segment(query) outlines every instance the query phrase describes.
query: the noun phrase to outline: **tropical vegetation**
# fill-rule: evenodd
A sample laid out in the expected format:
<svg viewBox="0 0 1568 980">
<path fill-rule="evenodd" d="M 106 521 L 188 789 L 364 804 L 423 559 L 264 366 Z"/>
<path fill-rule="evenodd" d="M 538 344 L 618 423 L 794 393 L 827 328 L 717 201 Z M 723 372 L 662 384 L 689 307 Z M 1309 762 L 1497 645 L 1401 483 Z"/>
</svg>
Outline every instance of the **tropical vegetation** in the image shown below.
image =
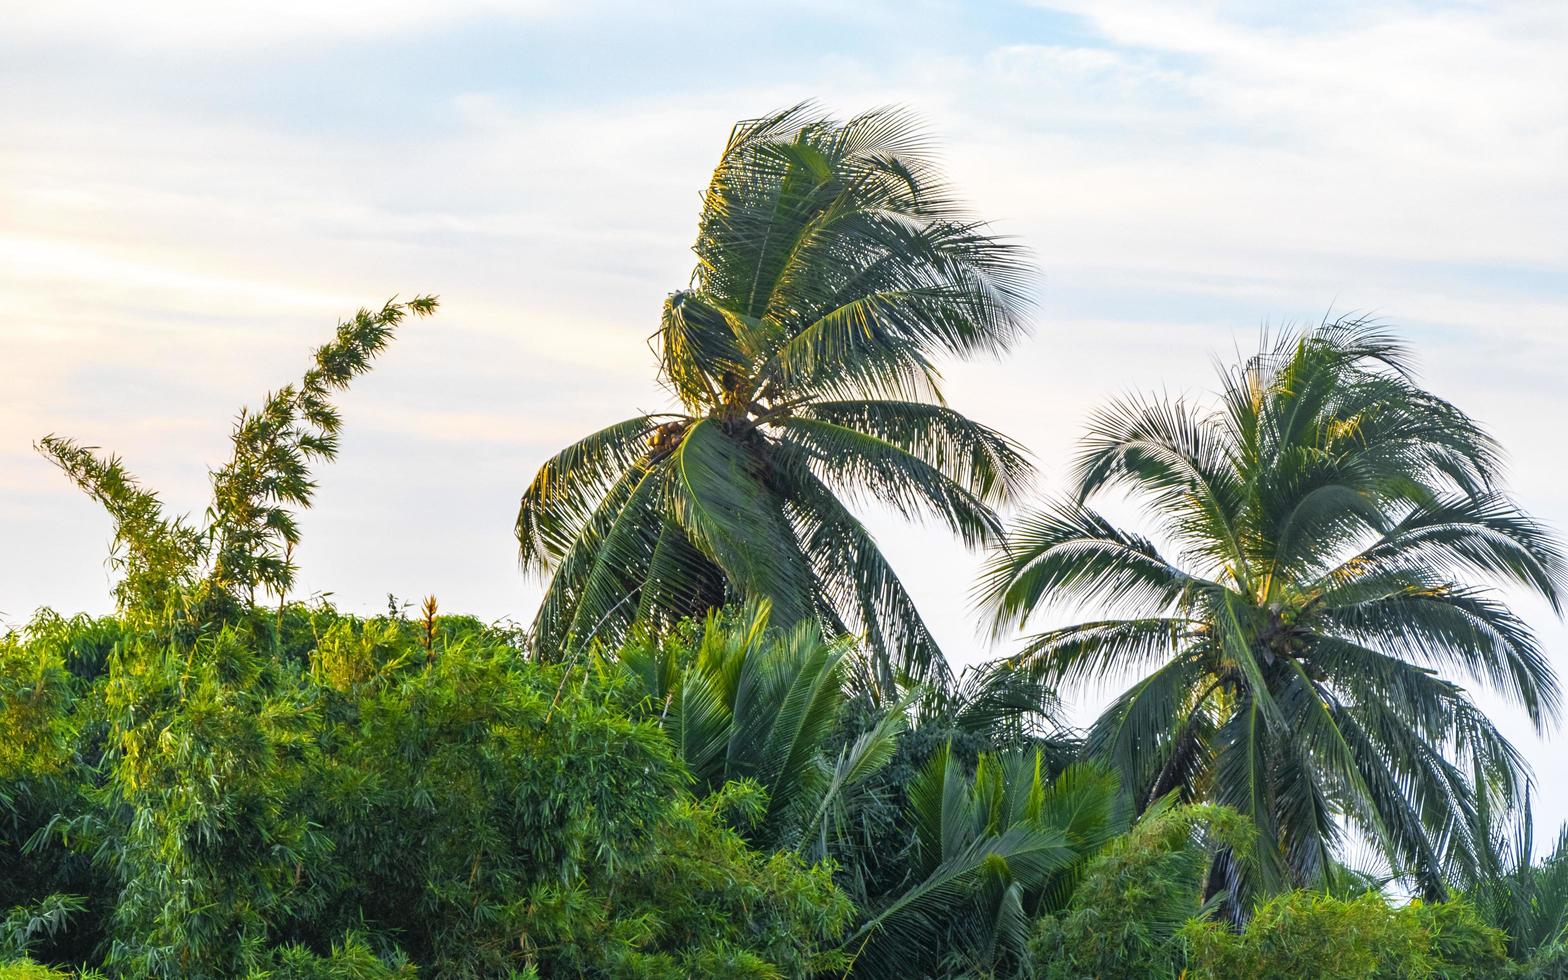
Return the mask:
<svg viewBox="0 0 1568 980">
<path fill-rule="evenodd" d="M 1025 326 L 1029 283 L 1023 255 L 960 208 L 908 117 L 881 110 L 840 123 L 802 106 L 736 128 L 703 202 L 693 283 L 667 300 L 654 347 L 679 411 L 611 426 L 548 460 L 525 493 L 516 530 L 525 567 L 549 577 L 543 604 L 529 628 L 445 613 L 435 597 L 362 616 L 292 596 L 300 520 L 344 425 L 333 401 L 411 321 L 437 312 L 433 296 L 391 302 L 345 319 L 300 377 L 239 416 L 201 517 L 178 517 L 115 456 L 51 435 L 37 447 L 110 515 L 115 612 L 68 617 L 44 609 L 0 638 L 0 978 L 800 977 L 1165 978 L 1568 976 L 1568 843 L 1543 856 L 1532 839 L 1531 773 L 1465 685 L 1490 686 L 1544 732 L 1561 700 L 1548 654 L 1507 600 L 1523 591 L 1560 603 L 1565 562 L 1555 536 L 1508 497 L 1498 447 L 1475 421 L 1417 384 L 1406 350 L 1384 329 L 1348 319 L 1280 335 L 1223 375 L 1215 404 L 1149 398 L 1119 401 L 1093 418 L 1067 495 L 1006 522 L 1031 487 L 1023 450 L 941 400 L 940 358 L 1006 350 Z M 1007 654 L 960 668 L 946 658 L 859 517 L 867 504 L 937 521 L 990 556 L 977 596 Z M 1086 730 L 1074 729 L 1065 696 L 1116 679 L 1129 685 Z M 1115 492 L 1150 521 L 1135 532 L 1090 505 Z"/>
</svg>

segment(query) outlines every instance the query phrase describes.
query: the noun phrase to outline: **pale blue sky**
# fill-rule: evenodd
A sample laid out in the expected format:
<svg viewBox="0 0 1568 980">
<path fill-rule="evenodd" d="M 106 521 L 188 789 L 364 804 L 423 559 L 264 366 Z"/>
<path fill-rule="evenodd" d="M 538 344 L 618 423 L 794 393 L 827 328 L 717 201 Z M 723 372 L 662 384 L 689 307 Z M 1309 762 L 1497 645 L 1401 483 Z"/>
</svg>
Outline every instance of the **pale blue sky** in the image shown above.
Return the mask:
<svg viewBox="0 0 1568 980">
<path fill-rule="evenodd" d="M 1326 310 L 1379 312 L 1416 346 L 1429 384 L 1490 425 L 1511 452 L 1516 492 L 1541 517 L 1568 526 L 1560 421 L 1568 411 L 1568 7 L 1559 2 L 1382 4 L 956 3 L 581 4 L 555 0 L 287 0 L 248 8 L 198 2 L 90 3 L 62 1 L 8 11 L 0 52 L 0 446 L 0 619 L 16 624 L 42 604 L 68 611 L 108 609 L 107 520 L 29 448 L 51 430 L 116 450 L 176 508 L 200 510 L 234 410 L 294 376 L 339 316 L 395 293 L 440 292 L 442 315 L 411 329 L 347 399 L 341 462 L 322 472 L 318 507 L 304 519 L 302 595 L 324 590 L 355 611 L 435 592 L 445 608 L 528 620 L 540 588 L 519 576 L 510 530 L 518 494 L 545 456 L 579 434 L 663 402 L 646 345 L 663 294 L 686 283 L 699 193 L 732 121 L 809 97 L 842 114 L 893 101 L 911 106 L 940 138 L 954 179 L 980 213 L 1033 247 L 1044 281 L 1036 333 L 1004 362 L 950 367 L 952 403 L 1030 445 L 1053 489 L 1086 413 L 1124 390 L 1208 391 L 1212 356 L 1251 346 L 1261 324 L 1316 320 Z M 881 539 L 955 661 L 984 656 L 965 598 L 978 560 L 931 530 L 872 516 Z M 1568 817 L 1568 789 L 1552 751 L 1511 714 L 1500 719 L 1537 765 L 1546 825 Z M 1539 606 L 1523 608 L 1567 666 L 1568 634 Z"/>
</svg>

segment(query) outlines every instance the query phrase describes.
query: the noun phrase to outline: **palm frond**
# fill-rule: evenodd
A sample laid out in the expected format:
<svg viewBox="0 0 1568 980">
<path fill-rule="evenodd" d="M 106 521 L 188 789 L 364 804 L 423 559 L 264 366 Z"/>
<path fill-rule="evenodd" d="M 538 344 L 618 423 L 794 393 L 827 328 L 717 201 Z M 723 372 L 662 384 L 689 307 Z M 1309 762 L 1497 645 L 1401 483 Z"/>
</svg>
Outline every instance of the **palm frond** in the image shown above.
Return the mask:
<svg viewBox="0 0 1568 980">
<path fill-rule="evenodd" d="M 516 527 L 523 567 L 540 573 L 551 571 L 583 532 L 595 510 L 623 474 L 648 454 L 648 436 L 671 416 L 643 415 L 609 426 L 567 447 L 542 465 L 521 499 Z"/>
<path fill-rule="evenodd" d="M 788 624 L 805 620 L 814 613 L 809 566 L 783 513 L 783 503 L 759 478 L 754 461 L 718 429 L 717 423 L 704 419 L 689 427 L 668 461 L 672 476 L 665 495 L 668 512 L 693 542 L 742 594 L 769 598 L 776 616 Z"/>
<path fill-rule="evenodd" d="M 865 527 L 824 483 L 815 477 L 804 463 L 785 458 L 789 508 L 827 604 L 845 618 L 851 629 L 863 635 L 872 653 L 884 688 L 891 691 L 895 667 L 921 680 L 945 682 L 950 672 L 945 659 L 909 594 Z"/>
<path fill-rule="evenodd" d="M 863 433 L 916 456 L 983 501 L 1003 503 L 1014 499 L 1029 486 L 1033 471 L 1021 446 L 995 430 L 974 422 L 946 406 L 917 402 L 877 400 L 814 401 L 798 409 L 803 416 Z"/>
<path fill-rule="evenodd" d="M 918 456 L 878 437 L 833 423 L 803 418 L 786 418 L 777 422 L 783 440 L 805 458 L 826 482 L 852 497 L 862 493 L 899 511 L 903 516 L 913 518 L 929 514 L 942 520 L 969 546 L 990 541 L 1001 535 L 1001 523 L 985 501 Z"/>
<path fill-rule="evenodd" d="M 1020 520 L 986 566 L 977 589 L 977 597 L 993 611 L 993 630 L 999 633 L 1010 625 L 1024 623 L 1032 612 L 1060 604 L 1103 605 L 1156 615 L 1170 610 L 1195 593 L 1219 591 L 1220 585 L 1187 573 L 1163 558 L 1149 539 L 1122 531 L 1094 510 L 1070 503 L 1034 512 Z"/>
</svg>

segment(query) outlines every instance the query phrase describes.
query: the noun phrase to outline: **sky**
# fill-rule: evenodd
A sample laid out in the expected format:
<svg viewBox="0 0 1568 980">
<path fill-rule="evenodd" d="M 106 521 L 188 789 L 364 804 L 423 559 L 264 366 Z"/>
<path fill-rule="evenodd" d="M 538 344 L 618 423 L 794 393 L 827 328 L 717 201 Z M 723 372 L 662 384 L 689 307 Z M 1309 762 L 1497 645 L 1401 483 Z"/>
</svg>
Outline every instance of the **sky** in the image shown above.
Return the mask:
<svg viewBox="0 0 1568 980">
<path fill-rule="evenodd" d="M 1215 361 L 1255 347 L 1260 330 L 1353 313 L 1380 316 L 1414 347 L 1424 383 L 1485 423 L 1510 452 L 1512 487 L 1526 509 L 1568 528 L 1568 474 L 1560 431 L 1568 401 L 1568 4 L 1549 2 L 1294 3 L 990 2 L 589 3 L 560 0 L 274 0 L 266 5 L 59 0 L 9 9 L 0 50 L 0 623 L 23 624 L 37 608 L 109 610 L 108 519 L 31 448 L 51 431 L 114 451 L 177 512 L 201 513 L 236 410 L 297 377 L 339 318 L 396 294 L 439 293 L 440 315 L 410 326 L 341 403 L 346 420 L 339 461 L 320 472 L 316 507 L 304 516 L 299 593 L 365 613 L 434 593 L 444 609 L 528 622 L 542 587 L 519 572 L 511 529 L 520 492 L 551 453 L 607 423 L 668 405 L 648 345 L 664 295 L 688 284 L 699 196 L 733 122 L 808 98 L 841 115 L 895 102 L 914 110 L 937 138 L 954 184 L 996 231 L 1026 243 L 1041 274 L 1033 334 L 1002 359 L 944 365 L 952 405 L 1024 442 L 1040 465 L 1040 494 L 1059 489 L 1084 421 L 1097 405 L 1126 392 L 1211 393 Z M 1008 651 L 980 636 L 968 593 L 981 559 L 930 527 L 865 515 L 952 660 L 964 664 Z M 1568 820 L 1561 753 L 1485 691 L 1477 696 L 1536 766 L 1541 828 Z M 1566 676 L 1568 633 L 1541 603 L 1519 602 Z M 1086 721 L 1104 695 L 1084 691 L 1074 711 Z"/>
</svg>

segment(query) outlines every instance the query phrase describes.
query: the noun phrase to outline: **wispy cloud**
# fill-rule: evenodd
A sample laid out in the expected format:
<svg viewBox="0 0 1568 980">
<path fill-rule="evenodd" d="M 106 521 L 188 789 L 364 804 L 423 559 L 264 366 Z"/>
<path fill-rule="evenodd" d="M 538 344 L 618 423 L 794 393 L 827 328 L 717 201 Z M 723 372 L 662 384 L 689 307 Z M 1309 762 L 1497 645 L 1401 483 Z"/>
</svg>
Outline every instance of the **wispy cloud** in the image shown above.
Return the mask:
<svg viewBox="0 0 1568 980">
<path fill-rule="evenodd" d="M 266 4 L 218 4 L 187 0 L 146 0 L 136 3 L 104 3 L 97 0 L 58 0 L 50 3 L 27 4 L 7 14 L 7 34 L 11 44 L 102 45 L 121 48 L 190 49 L 260 48 L 281 43 L 326 45 L 347 40 L 359 42 L 483 17 L 528 18 L 560 13 L 573 7 L 561 0 L 340 0 L 324 3 L 307 0 L 275 0 Z"/>
</svg>

